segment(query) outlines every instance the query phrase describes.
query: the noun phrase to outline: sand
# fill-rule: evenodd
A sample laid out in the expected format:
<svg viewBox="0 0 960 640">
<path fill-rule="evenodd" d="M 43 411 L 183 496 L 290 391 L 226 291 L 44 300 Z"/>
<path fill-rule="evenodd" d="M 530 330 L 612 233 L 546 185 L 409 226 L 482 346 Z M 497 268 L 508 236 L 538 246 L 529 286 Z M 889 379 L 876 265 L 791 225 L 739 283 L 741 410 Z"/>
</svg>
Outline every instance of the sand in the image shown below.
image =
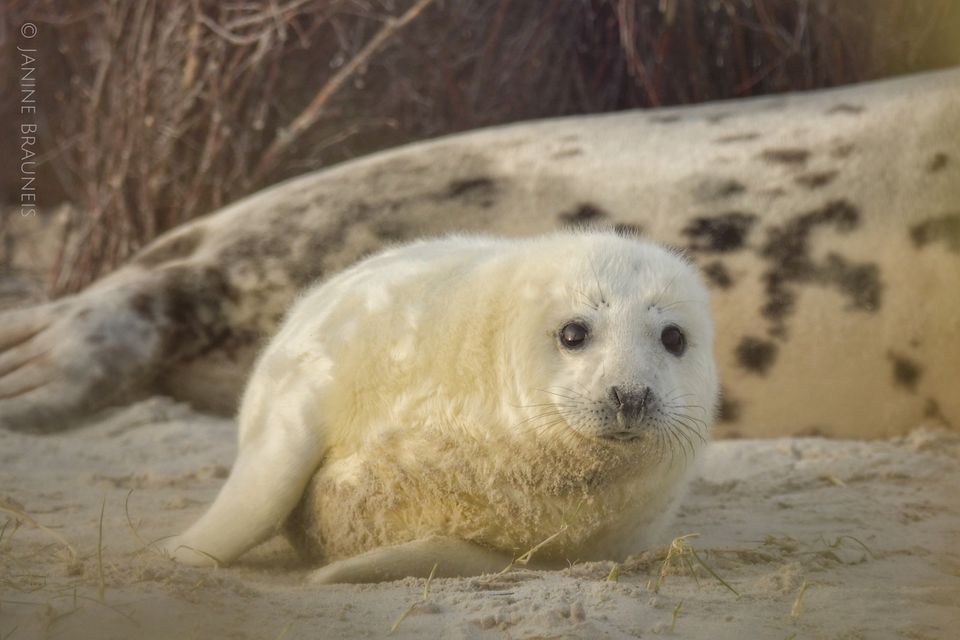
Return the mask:
<svg viewBox="0 0 960 640">
<path fill-rule="evenodd" d="M 666 546 L 653 549 L 615 568 L 612 563 L 574 563 L 567 571 L 543 572 L 516 567 L 497 577 L 431 580 L 413 579 L 376 585 L 315 586 L 284 539 L 277 538 L 248 553 L 236 566 L 212 570 L 181 567 L 152 552 L 147 542 L 182 530 L 209 504 L 227 475 L 235 450 L 234 421 L 202 415 L 165 398 L 155 398 L 104 416 L 87 426 L 51 436 L 0 433 L 0 638 L 380 638 L 650 638 L 957 638 L 960 624 L 960 434 L 921 428 L 900 439 L 870 442 L 817 439 L 730 440 L 711 443 L 669 536 L 696 535 L 682 540 L 729 588 L 700 564 L 690 551 L 674 555 L 665 566 Z"/>
</svg>

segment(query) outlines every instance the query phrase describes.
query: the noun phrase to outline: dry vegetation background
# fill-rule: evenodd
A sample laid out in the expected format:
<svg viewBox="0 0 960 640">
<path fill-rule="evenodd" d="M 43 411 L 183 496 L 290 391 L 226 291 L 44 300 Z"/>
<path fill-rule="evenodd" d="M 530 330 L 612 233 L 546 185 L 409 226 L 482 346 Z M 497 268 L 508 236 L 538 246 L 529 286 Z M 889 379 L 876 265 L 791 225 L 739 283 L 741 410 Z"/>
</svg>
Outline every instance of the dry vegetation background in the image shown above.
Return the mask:
<svg viewBox="0 0 960 640">
<path fill-rule="evenodd" d="M 960 63 L 960 2 L 953 0 L 5 0 L 0 3 L 0 139 L 9 151 L 0 155 L 0 206 L 16 202 L 18 179 L 16 141 L 19 25 L 28 19 L 39 26 L 37 76 L 42 111 L 40 205 L 71 203 L 47 286 L 53 295 L 75 290 L 112 268 L 160 232 L 282 179 L 379 149 L 431 136 L 524 119 L 686 103 L 829 86 Z M 0 222 L 0 228 L 25 223 L 13 207 Z"/>
</svg>

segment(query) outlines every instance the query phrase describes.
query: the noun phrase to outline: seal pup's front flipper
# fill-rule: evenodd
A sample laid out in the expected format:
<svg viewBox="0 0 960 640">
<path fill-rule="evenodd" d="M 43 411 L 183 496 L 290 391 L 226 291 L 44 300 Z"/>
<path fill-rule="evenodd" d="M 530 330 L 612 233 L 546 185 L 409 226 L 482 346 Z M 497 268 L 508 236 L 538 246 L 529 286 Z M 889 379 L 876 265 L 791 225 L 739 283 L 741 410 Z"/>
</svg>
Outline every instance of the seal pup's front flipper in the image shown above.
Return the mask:
<svg viewBox="0 0 960 640">
<path fill-rule="evenodd" d="M 510 558 L 504 554 L 457 538 L 441 536 L 430 537 L 392 546 L 377 548 L 353 557 L 333 562 L 317 570 L 308 579 L 313 584 L 366 583 L 396 580 L 408 577 L 428 577 L 432 574 L 436 577 L 464 577 L 498 572 L 510 564 Z"/>
<path fill-rule="evenodd" d="M 254 376 L 244 398 L 240 414 L 239 449 L 237 460 L 227 480 L 210 509 L 183 534 L 166 540 L 162 547 L 173 559 L 196 566 L 214 566 L 231 562 L 244 552 L 277 532 L 300 498 L 309 479 L 319 466 L 325 449 L 323 423 L 316 408 L 317 391 L 313 386 L 315 379 L 303 374 L 281 353 L 268 351 L 257 367 L 261 374 Z M 278 360 L 286 364 L 287 375 L 270 375 L 277 372 Z M 284 396 L 282 401 L 277 400 L 282 387 Z"/>
</svg>

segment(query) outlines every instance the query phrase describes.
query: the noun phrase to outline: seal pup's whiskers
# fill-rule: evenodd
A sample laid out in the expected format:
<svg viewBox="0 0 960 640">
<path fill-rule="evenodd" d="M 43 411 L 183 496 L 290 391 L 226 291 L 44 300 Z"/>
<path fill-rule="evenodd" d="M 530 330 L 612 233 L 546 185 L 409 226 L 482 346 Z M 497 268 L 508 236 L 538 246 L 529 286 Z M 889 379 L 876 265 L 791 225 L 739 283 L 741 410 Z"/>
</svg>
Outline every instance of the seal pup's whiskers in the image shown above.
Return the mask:
<svg viewBox="0 0 960 640">
<path fill-rule="evenodd" d="M 592 269 L 596 285 L 600 296 L 600 300 L 602 305 L 607 305 L 607 301 L 602 288 L 600 284 L 600 280 L 597 269 L 591 257 L 589 261 L 591 269 Z"/>
</svg>

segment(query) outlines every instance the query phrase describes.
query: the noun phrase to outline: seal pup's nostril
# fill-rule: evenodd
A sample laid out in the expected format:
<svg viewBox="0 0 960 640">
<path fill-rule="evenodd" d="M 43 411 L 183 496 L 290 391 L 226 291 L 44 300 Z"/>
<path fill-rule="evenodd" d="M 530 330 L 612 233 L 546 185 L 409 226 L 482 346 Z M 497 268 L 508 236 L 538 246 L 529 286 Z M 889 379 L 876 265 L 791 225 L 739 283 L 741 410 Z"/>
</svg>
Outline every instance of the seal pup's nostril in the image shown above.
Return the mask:
<svg viewBox="0 0 960 640">
<path fill-rule="evenodd" d="M 609 395 L 612 401 L 616 404 L 618 408 L 623 408 L 624 402 L 621 394 L 622 392 L 616 386 L 612 386 L 609 391 Z"/>
<path fill-rule="evenodd" d="M 640 407 L 646 407 L 651 398 L 651 391 L 650 387 L 645 387 L 641 395 L 640 403 Z"/>
</svg>

